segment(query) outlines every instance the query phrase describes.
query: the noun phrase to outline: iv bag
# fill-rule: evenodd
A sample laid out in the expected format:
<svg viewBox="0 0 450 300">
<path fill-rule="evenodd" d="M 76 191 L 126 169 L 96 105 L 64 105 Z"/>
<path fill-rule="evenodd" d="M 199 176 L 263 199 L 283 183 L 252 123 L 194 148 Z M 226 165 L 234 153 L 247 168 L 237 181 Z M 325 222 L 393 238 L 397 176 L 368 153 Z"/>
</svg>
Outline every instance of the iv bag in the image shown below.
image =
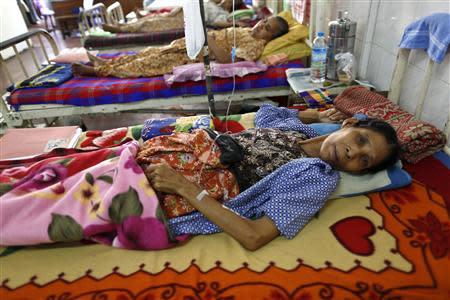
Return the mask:
<svg viewBox="0 0 450 300">
<path fill-rule="evenodd" d="M 203 27 L 200 10 L 200 6 L 199 2 L 204 0 L 195 1 L 191 0 L 185 0 L 183 3 L 183 9 L 185 28 L 185 37 L 187 53 L 188 57 L 194 60 L 200 52 L 204 44 L 205 40 L 204 32 Z"/>
</svg>

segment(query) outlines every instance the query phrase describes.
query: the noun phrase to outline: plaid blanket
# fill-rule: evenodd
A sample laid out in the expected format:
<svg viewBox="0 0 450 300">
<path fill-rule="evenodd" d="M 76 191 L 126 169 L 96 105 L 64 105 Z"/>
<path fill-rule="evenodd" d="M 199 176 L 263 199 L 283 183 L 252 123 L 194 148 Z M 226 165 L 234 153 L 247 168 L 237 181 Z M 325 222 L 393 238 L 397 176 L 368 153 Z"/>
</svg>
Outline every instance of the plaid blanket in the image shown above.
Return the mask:
<svg viewBox="0 0 450 300">
<path fill-rule="evenodd" d="M 80 106 L 89 106 L 118 103 L 126 103 L 156 98 L 167 98 L 185 95 L 202 95 L 206 94 L 206 86 L 204 81 L 175 83 L 169 88 L 166 84 L 163 77 L 125 79 L 115 78 L 103 78 L 75 77 L 56 87 L 46 88 L 38 88 L 19 90 L 12 93 L 8 100 L 11 105 L 17 110 L 21 105 L 28 104 L 64 104 Z M 303 66 L 300 60 L 296 60 L 289 63 L 270 67 L 264 72 L 236 78 L 235 91 L 261 88 L 284 87 L 288 86 L 285 73 L 286 68 L 294 68 Z M 213 93 L 231 92 L 233 86 L 233 78 L 213 78 Z"/>
<path fill-rule="evenodd" d="M 120 33 L 113 36 L 88 36 L 84 43 L 84 48 L 92 48 L 115 47 L 118 45 L 144 45 L 146 46 L 155 44 L 159 44 L 172 41 L 176 39 L 184 37 L 185 33 L 183 28 L 181 29 L 176 29 L 158 32 L 150 33 Z"/>
</svg>

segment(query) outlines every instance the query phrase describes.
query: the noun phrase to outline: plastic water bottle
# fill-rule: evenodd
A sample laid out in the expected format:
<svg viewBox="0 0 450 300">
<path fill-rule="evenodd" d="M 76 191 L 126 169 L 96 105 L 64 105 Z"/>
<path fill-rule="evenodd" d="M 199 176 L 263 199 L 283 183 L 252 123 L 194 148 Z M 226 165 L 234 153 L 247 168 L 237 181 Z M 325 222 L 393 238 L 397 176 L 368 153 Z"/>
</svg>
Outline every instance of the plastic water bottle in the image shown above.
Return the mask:
<svg viewBox="0 0 450 300">
<path fill-rule="evenodd" d="M 313 45 L 311 61 L 311 75 L 310 75 L 312 83 L 321 83 L 325 81 L 326 70 L 326 66 L 327 48 L 326 43 L 323 32 L 318 32 L 316 37 L 313 42 Z"/>
</svg>

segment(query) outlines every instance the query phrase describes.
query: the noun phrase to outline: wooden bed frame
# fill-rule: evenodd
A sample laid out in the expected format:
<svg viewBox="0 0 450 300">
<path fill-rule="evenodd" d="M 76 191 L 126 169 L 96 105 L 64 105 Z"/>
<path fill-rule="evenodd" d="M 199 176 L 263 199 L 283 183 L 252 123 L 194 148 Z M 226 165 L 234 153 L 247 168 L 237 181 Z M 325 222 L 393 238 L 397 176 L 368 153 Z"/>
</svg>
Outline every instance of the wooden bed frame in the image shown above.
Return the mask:
<svg viewBox="0 0 450 300">
<path fill-rule="evenodd" d="M 51 124 L 60 117 L 67 116 L 96 114 L 100 113 L 104 114 L 117 113 L 126 111 L 155 112 L 166 112 L 172 110 L 180 110 L 179 105 L 208 104 L 207 95 L 193 95 L 179 96 L 167 98 L 154 98 L 137 102 L 87 106 L 79 106 L 55 104 L 47 104 L 21 105 L 18 111 L 14 110 L 8 103 L 6 98 L 11 94 L 7 91 L 2 97 L 0 104 L 0 112 L 2 115 L 0 122 L 4 125 L 0 127 L 10 127 L 33 126 L 33 120 L 38 119 L 44 119 L 46 123 Z M 25 77 L 29 77 L 19 53 L 16 48 L 16 44 L 26 41 L 34 58 L 34 62 L 37 69 L 41 69 L 41 65 L 38 61 L 35 54 L 35 49 L 31 47 L 30 38 L 37 36 L 39 40 L 46 59 L 46 64 L 50 64 L 49 55 L 46 51 L 41 38 L 43 36 L 51 46 L 54 56 L 59 53 L 58 47 L 49 33 L 42 29 L 37 29 L 1 43 L 0 51 L 10 47 L 15 48 L 16 56 L 21 64 Z M 280 87 L 266 88 L 236 91 L 232 97 L 229 92 L 225 93 L 214 93 L 215 102 L 227 102 L 231 100 L 234 103 L 248 99 L 257 99 L 269 97 L 286 96 L 290 95 L 290 86 Z M 2 58 L 0 57 L 1 66 L 3 70 L 7 75 L 10 82 L 14 83 Z"/>
</svg>

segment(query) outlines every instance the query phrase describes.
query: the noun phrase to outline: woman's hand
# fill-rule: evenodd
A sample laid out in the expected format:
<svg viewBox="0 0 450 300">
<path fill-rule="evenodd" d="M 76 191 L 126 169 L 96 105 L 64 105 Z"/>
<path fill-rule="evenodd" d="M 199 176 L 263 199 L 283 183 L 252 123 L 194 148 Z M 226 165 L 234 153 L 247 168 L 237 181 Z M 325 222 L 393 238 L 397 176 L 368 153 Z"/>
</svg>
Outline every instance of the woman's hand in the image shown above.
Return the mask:
<svg viewBox="0 0 450 300">
<path fill-rule="evenodd" d="M 318 116 L 319 122 L 324 123 L 339 123 L 343 121 L 347 118 L 348 118 L 345 114 L 334 108 L 329 109 L 321 112 L 320 111 Z"/>
<path fill-rule="evenodd" d="M 170 167 L 169 165 L 160 163 L 162 164 L 153 164 L 147 167 L 145 174 L 155 190 L 166 193 L 171 194 L 177 194 L 183 196 L 184 192 L 188 189 L 199 189 L 195 184 L 190 181 L 185 177 Z"/>
<path fill-rule="evenodd" d="M 216 38 L 214 34 L 212 34 L 208 33 L 208 45 L 210 53 L 211 55 L 212 53 L 214 57 L 217 62 L 222 63 L 230 63 L 231 61 L 231 53 L 227 53 L 226 49 L 224 49 L 218 46 L 215 38 Z"/>
</svg>

